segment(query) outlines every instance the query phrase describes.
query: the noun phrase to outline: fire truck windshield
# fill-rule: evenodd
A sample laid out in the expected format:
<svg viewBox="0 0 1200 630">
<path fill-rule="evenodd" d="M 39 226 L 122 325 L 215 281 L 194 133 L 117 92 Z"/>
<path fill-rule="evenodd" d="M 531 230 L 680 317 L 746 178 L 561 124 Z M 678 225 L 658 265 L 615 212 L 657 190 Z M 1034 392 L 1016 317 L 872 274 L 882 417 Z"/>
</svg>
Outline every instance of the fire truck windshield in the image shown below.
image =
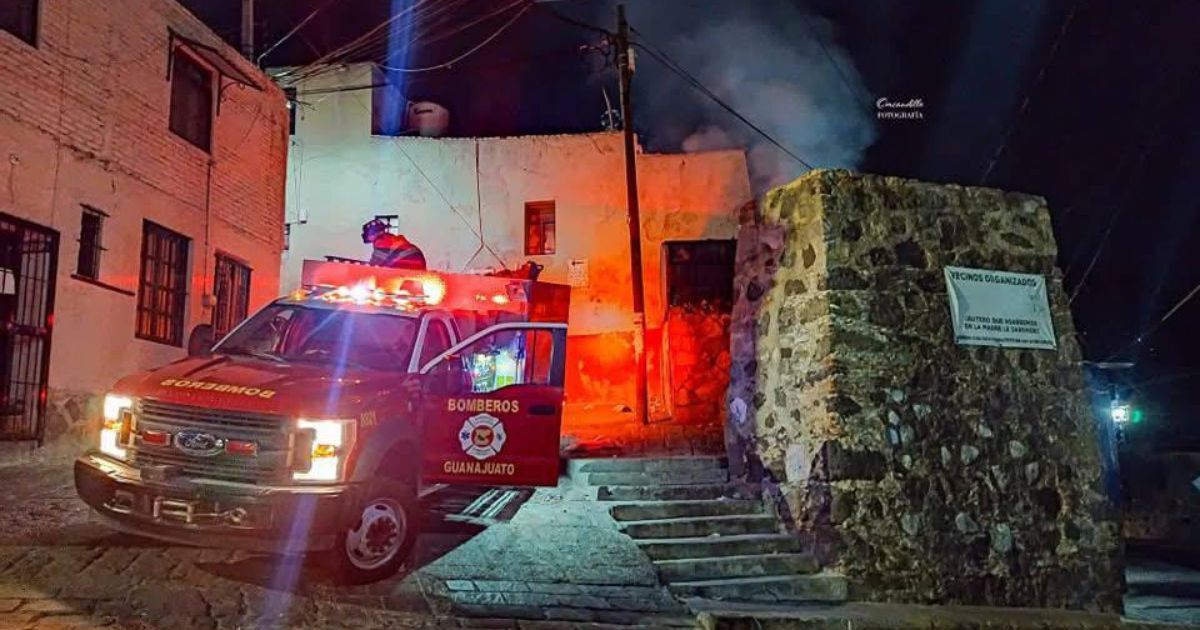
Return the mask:
<svg viewBox="0 0 1200 630">
<path fill-rule="evenodd" d="M 403 370 L 407 368 L 417 329 L 417 318 L 397 314 L 369 313 L 292 304 L 273 304 L 260 311 L 225 338 L 214 349 L 215 354 L 249 356 L 277 362 L 300 361 L 381 370 Z"/>
</svg>

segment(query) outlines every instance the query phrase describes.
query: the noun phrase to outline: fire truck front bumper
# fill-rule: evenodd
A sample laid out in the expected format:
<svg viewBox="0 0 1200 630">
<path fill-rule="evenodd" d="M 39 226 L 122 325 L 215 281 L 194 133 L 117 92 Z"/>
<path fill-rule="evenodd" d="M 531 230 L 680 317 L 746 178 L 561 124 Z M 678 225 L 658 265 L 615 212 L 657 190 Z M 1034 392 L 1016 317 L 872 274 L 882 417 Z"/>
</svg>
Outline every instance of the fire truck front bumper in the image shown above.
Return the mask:
<svg viewBox="0 0 1200 630">
<path fill-rule="evenodd" d="M 353 524 L 346 521 L 359 503 L 358 488 L 355 484 L 311 486 L 259 486 L 180 477 L 162 481 L 144 479 L 139 469 L 98 453 L 90 453 L 77 459 L 74 468 L 75 485 L 79 496 L 115 529 L 172 543 L 210 547 L 232 548 L 271 553 L 296 554 L 331 549 L 340 530 Z"/>
</svg>

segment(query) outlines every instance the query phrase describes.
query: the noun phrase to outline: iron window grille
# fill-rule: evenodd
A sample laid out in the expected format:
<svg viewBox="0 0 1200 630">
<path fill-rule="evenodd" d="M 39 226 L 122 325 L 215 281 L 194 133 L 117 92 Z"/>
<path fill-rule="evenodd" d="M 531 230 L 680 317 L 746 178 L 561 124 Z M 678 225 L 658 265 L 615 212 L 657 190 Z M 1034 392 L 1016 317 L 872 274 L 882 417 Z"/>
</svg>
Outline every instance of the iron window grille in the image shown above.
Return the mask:
<svg viewBox="0 0 1200 630">
<path fill-rule="evenodd" d="M 703 240 L 699 241 L 681 241 L 665 243 L 667 268 L 668 304 L 673 307 L 695 308 L 707 305 L 729 313 L 732 308 L 734 268 L 736 245 L 734 240 Z"/>
<path fill-rule="evenodd" d="M 76 271 L 76 275 L 99 281 L 101 255 L 105 249 L 102 244 L 103 225 L 106 214 L 94 208 L 84 206 L 81 217 L 79 240 L 79 248 Z"/>
<path fill-rule="evenodd" d="M 37 46 L 37 39 L 39 8 L 39 0 L 1 0 L 0 5 L 0 29 L 8 32 L 32 46 Z"/>
<path fill-rule="evenodd" d="M 539 201 L 525 203 L 525 255 L 549 255 L 555 253 L 556 245 L 555 201 Z"/>
<path fill-rule="evenodd" d="M 210 151 L 213 119 L 213 77 L 211 72 L 188 56 L 177 51 L 173 56 L 171 78 L 171 93 L 169 126 L 171 131 L 195 146 L 205 151 Z"/>
<path fill-rule="evenodd" d="M 220 339 L 247 317 L 249 307 L 251 271 L 250 267 L 231 257 L 217 253 L 215 267 L 215 306 L 213 314 L 213 330 L 215 339 Z"/>
<path fill-rule="evenodd" d="M 4 214 L 0 214 L 0 441 L 42 440 L 44 434 L 51 339 L 58 254 L 59 234 L 51 229 Z"/>
<path fill-rule="evenodd" d="M 188 254 L 190 242 L 187 237 L 148 221 L 144 221 L 137 311 L 136 334 L 137 338 L 175 346 L 182 346 L 186 306 Z"/>
</svg>

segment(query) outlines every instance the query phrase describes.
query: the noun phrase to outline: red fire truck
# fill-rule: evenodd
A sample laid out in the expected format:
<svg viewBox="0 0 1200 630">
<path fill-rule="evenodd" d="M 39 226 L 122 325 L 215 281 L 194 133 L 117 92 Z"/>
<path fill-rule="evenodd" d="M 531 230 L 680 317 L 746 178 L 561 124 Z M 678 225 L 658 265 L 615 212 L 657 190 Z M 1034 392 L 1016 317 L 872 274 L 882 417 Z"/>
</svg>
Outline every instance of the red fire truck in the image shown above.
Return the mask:
<svg viewBox="0 0 1200 630">
<path fill-rule="evenodd" d="M 119 381 L 105 399 L 99 447 L 75 461 L 77 493 L 116 529 L 173 542 L 287 553 L 323 552 L 344 581 L 361 583 L 386 578 L 401 567 L 418 533 L 418 498 L 424 489 L 455 483 L 506 486 L 555 485 L 558 475 L 569 287 L 530 280 L 384 268 L 357 263 L 305 261 L 301 289 L 266 306 L 229 333 L 209 351 Z"/>
</svg>

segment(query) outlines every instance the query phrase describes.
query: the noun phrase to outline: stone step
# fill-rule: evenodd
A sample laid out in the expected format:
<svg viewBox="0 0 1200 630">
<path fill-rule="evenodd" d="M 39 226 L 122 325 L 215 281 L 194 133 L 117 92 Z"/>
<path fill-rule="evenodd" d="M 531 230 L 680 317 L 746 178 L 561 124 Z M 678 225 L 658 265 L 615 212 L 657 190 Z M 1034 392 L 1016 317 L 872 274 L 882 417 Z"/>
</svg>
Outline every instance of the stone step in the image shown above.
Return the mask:
<svg viewBox="0 0 1200 630">
<path fill-rule="evenodd" d="M 668 539 L 645 539 L 637 541 L 639 548 L 653 560 L 666 560 L 690 558 L 709 558 L 757 554 L 790 553 L 797 553 L 803 550 L 800 538 L 787 534 L 770 533 L 728 536 L 717 536 L 698 538 Z"/>
<path fill-rule="evenodd" d="M 595 486 L 612 485 L 696 485 L 720 483 L 728 482 L 728 471 L 723 468 L 703 468 L 692 470 L 680 470 L 649 472 L 604 472 L 582 473 L 576 478 L 583 480 L 587 484 Z"/>
<path fill-rule="evenodd" d="M 736 601 L 771 602 L 775 601 L 835 603 L 847 600 L 847 583 L 844 577 L 833 574 L 816 574 L 812 575 L 772 576 L 677 582 L 669 584 L 670 591 L 677 596 L 685 598 L 699 598 Z"/>
<path fill-rule="evenodd" d="M 760 500 L 721 499 L 711 500 L 695 500 L 644 502 L 613 505 L 610 512 L 615 520 L 622 521 L 648 520 L 746 514 L 762 514 L 765 510 L 764 503 Z"/>
<path fill-rule="evenodd" d="M 623 524 L 622 530 L 632 538 L 638 539 L 659 538 L 689 538 L 778 532 L 778 525 L 774 515 L 731 515 L 720 516 L 637 521 L 628 521 Z"/>
<path fill-rule="evenodd" d="M 785 576 L 816 573 L 819 569 L 819 565 L 815 557 L 807 553 L 787 553 L 785 554 L 760 554 L 702 558 L 688 558 L 657 561 L 655 565 L 661 578 L 666 582 L 695 581 L 732 578 L 770 576 Z"/>
<path fill-rule="evenodd" d="M 762 496 L 758 487 L 716 483 L 712 484 L 686 485 L 657 485 L 652 483 L 639 485 L 611 485 L 598 487 L 598 500 L 603 501 L 657 501 L 680 500 L 709 500 L 724 498 L 758 499 Z"/>
<path fill-rule="evenodd" d="M 659 472 L 690 471 L 712 469 L 723 469 L 727 467 L 726 458 L 714 456 L 703 457 L 627 458 L 583 459 L 570 459 L 567 466 L 568 474 L 574 477 L 584 473 L 639 472 Z"/>
</svg>

